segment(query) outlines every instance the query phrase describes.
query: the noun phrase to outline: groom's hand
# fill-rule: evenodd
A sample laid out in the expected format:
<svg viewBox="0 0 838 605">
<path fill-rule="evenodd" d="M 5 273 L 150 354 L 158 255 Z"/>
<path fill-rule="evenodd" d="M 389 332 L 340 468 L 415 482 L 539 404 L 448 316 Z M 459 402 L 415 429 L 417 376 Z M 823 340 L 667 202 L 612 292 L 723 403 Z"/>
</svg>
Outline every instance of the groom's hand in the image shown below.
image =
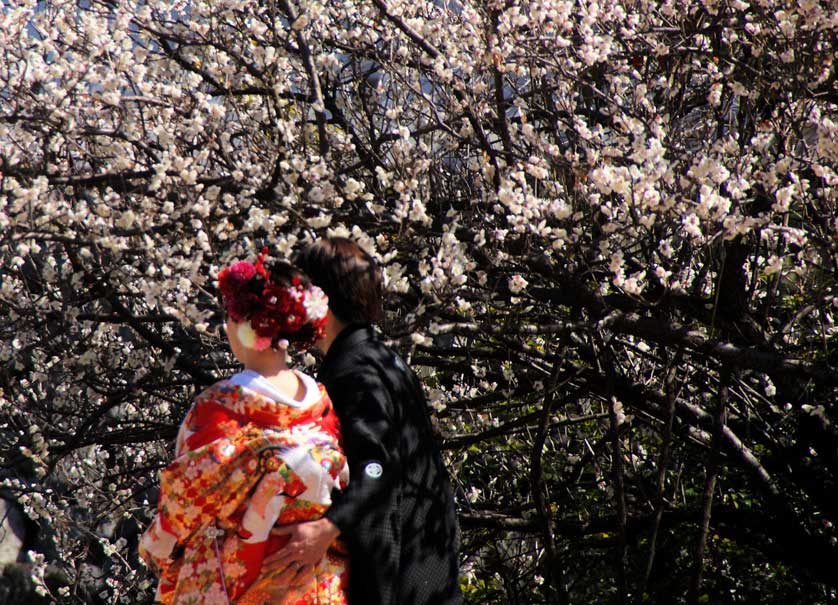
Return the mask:
<svg viewBox="0 0 838 605">
<path fill-rule="evenodd" d="M 314 521 L 301 523 L 274 528 L 271 533 L 275 535 L 287 535 L 291 538 L 281 549 L 265 558 L 263 565 L 300 573 L 310 570 L 325 556 L 328 549 L 334 540 L 340 534 L 340 530 L 332 522 L 325 518 Z"/>
</svg>

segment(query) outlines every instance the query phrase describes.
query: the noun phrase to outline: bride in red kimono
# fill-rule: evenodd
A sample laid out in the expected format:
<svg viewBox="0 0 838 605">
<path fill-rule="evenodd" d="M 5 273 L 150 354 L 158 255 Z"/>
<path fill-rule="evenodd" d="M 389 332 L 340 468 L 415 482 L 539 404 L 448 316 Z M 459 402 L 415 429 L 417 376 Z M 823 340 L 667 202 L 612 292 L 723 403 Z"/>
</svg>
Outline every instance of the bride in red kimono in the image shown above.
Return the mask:
<svg viewBox="0 0 838 605">
<path fill-rule="evenodd" d="M 262 252 L 255 263 L 238 262 L 220 272 L 218 278 L 228 317 L 227 333 L 231 348 L 245 370 L 200 392 L 179 429 L 173 462 L 161 472 L 157 514 L 140 541 L 140 554 L 159 578 L 156 602 L 171 605 L 345 605 L 346 560 L 338 542 L 317 565 L 292 572 L 263 563 L 267 556 L 280 548 L 288 539 L 272 528 L 321 517 L 331 503 L 331 490 L 345 486 L 349 475 L 341 447 L 337 419 L 324 388 L 307 375 L 288 369 L 285 352 L 290 343 L 302 349 L 321 337 L 328 302 L 323 292 L 285 262 L 266 269 Z"/>
</svg>

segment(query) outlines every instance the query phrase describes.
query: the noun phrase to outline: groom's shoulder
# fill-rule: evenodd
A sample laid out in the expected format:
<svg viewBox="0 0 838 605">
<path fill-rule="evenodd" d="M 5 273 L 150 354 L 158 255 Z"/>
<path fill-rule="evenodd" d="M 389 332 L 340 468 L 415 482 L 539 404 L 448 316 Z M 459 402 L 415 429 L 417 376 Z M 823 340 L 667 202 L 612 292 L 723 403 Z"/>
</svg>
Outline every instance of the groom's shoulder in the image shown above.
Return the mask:
<svg viewBox="0 0 838 605">
<path fill-rule="evenodd" d="M 360 379 L 366 378 L 389 376 L 391 379 L 397 375 L 407 378 L 413 374 L 396 350 L 385 342 L 380 335 L 376 334 L 342 350 L 340 355 L 329 359 L 329 363 L 320 371 L 325 370 L 327 374 L 333 377 L 351 375 Z"/>
<path fill-rule="evenodd" d="M 394 361 L 399 356 L 379 338 L 371 338 L 357 343 L 341 352 L 342 354 L 330 360 L 330 365 L 337 372 L 372 370 L 376 368 L 385 368 L 393 365 Z"/>
</svg>

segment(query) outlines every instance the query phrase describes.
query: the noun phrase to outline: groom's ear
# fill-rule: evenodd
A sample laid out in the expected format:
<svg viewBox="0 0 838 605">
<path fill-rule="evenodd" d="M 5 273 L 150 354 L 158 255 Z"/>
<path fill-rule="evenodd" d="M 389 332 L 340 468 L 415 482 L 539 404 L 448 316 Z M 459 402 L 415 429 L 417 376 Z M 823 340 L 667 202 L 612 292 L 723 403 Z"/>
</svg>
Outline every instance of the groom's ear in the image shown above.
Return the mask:
<svg viewBox="0 0 838 605">
<path fill-rule="evenodd" d="M 337 335 L 347 324 L 335 315 L 331 308 L 327 309 L 325 328 L 327 338 Z"/>
</svg>

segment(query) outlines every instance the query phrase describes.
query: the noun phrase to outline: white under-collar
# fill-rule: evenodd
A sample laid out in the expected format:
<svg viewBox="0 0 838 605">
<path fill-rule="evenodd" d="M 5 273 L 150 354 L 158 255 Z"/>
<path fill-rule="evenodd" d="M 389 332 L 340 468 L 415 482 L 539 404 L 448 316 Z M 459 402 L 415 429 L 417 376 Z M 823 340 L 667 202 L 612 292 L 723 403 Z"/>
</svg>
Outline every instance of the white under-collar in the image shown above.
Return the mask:
<svg viewBox="0 0 838 605">
<path fill-rule="evenodd" d="M 257 392 L 280 403 L 291 406 L 301 408 L 309 407 L 319 400 L 319 389 L 315 380 L 307 374 L 294 370 L 295 373 L 301 381 L 305 389 L 305 393 L 301 401 L 295 400 L 278 389 L 263 376 L 254 370 L 247 369 L 232 376 L 228 380 L 235 384 Z"/>
</svg>

